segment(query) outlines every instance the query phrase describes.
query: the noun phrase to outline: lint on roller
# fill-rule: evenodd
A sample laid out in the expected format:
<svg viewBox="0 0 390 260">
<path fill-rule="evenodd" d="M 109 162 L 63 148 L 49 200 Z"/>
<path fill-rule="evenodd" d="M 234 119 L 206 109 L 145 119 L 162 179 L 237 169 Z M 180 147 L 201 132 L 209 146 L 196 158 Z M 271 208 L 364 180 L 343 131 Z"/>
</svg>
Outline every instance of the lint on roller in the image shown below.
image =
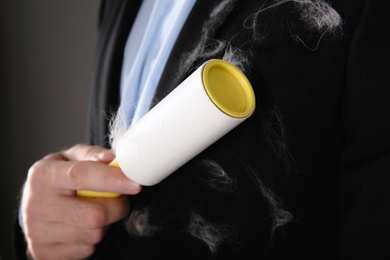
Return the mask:
<svg viewBox="0 0 390 260">
<path fill-rule="evenodd" d="M 232 64 L 226 61 L 215 59 L 206 62 L 201 66 L 167 96 L 153 108 L 141 119 L 127 130 L 117 142 L 115 154 L 117 159 L 111 164 L 120 168 L 128 178 L 144 186 L 156 185 L 227 133 L 244 121 L 255 111 L 255 96 L 250 83 L 244 74 Z M 78 191 L 78 196 L 99 197 L 106 197 L 114 196 L 118 194 L 84 191 Z"/>
</svg>

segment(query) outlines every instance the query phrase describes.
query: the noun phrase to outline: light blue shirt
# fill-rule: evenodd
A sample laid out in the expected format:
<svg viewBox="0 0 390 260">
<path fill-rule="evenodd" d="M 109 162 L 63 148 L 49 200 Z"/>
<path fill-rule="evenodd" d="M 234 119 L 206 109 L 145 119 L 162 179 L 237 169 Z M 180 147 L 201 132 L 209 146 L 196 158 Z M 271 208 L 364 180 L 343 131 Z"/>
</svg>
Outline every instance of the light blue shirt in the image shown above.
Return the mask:
<svg viewBox="0 0 390 260">
<path fill-rule="evenodd" d="M 128 125 L 137 121 L 148 112 L 150 106 L 158 83 L 170 53 L 181 29 L 191 10 L 196 0 L 144 0 L 141 6 L 127 40 L 124 53 L 120 86 L 120 110 L 123 114 Z"/>
</svg>

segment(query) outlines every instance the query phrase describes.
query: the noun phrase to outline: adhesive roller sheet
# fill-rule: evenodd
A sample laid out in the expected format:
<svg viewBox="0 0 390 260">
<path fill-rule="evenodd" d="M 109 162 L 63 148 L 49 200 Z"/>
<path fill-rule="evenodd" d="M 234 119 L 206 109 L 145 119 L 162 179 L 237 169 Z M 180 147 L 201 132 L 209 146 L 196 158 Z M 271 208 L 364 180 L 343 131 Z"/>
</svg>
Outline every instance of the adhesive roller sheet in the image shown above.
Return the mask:
<svg viewBox="0 0 390 260">
<path fill-rule="evenodd" d="M 248 118 L 253 112 L 255 108 L 255 98 L 253 90 L 248 80 L 242 72 L 232 64 L 226 61 L 216 59 L 207 61 L 194 72 L 140 120 L 128 129 L 117 143 L 115 154 L 117 158 L 111 165 L 121 168 L 126 176 L 141 185 L 148 186 L 157 184 Z M 78 196 L 95 197 L 113 197 L 120 194 L 88 191 L 78 191 Z"/>
<path fill-rule="evenodd" d="M 243 73 L 236 67 L 230 63 L 222 60 L 210 60 L 202 65 L 175 89 L 126 132 L 118 143 L 116 151 L 116 158 L 120 167 L 127 177 L 140 184 L 148 186 L 157 184 L 245 120 L 253 113 L 255 106 L 254 92 L 249 82 Z"/>
</svg>

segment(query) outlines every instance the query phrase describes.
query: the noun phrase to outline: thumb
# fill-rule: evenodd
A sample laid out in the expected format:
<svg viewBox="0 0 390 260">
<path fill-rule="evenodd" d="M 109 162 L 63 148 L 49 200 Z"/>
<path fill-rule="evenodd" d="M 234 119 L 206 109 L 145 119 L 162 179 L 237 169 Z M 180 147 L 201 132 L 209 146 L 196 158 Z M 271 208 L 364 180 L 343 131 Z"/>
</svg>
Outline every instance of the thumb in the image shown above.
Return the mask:
<svg viewBox="0 0 390 260">
<path fill-rule="evenodd" d="M 114 160 L 115 156 L 112 150 L 99 146 L 96 145 L 94 146 L 83 144 L 78 144 L 63 152 L 63 156 L 64 155 L 66 160 L 75 161 L 96 161 L 101 162 L 107 164 Z"/>
</svg>

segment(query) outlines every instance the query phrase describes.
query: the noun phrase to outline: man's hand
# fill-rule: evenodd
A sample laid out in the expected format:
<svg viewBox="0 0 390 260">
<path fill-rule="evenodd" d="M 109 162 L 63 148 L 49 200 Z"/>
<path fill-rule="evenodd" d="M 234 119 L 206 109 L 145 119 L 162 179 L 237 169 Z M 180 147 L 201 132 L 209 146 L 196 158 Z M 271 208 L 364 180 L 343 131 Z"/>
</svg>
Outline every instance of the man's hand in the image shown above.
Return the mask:
<svg viewBox="0 0 390 260">
<path fill-rule="evenodd" d="M 106 229 L 109 225 L 125 217 L 129 210 L 129 202 L 127 196 L 106 199 L 100 198 L 96 199 L 77 197 L 76 190 L 88 190 L 110 192 L 125 194 L 135 194 L 141 191 L 141 186 L 127 178 L 120 169 L 106 165 L 114 159 L 114 155 L 108 150 L 98 146 L 77 145 L 65 151 L 48 155 L 36 163 L 30 168 L 23 192 L 21 207 L 23 219 L 23 227 L 27 241 L 29 253 L 36 259 L 79 259 L 86 258 L 94 252 L 96 244 L 102 240 Z"/>
</svg>

